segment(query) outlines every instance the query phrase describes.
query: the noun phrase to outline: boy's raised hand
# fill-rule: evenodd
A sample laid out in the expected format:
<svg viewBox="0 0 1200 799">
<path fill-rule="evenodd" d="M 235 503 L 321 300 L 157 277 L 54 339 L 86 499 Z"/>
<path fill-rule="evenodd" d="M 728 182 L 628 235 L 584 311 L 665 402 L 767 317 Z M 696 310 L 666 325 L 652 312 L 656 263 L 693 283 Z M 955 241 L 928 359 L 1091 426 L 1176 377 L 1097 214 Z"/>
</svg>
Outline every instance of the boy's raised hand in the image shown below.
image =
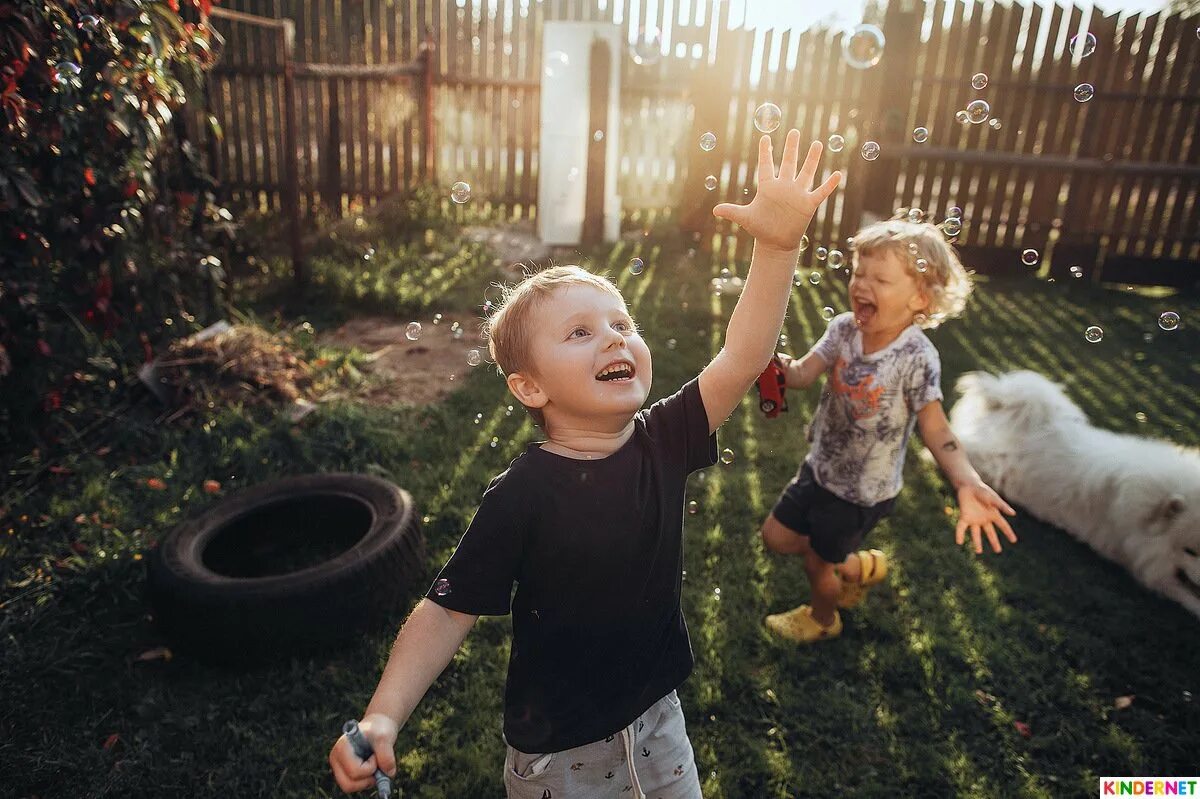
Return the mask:
<svg viewBox="0 0 1200 799">
<path fill-rule="evenodd" d="M 957 492 L 960 515 L 955 534 L 956 544 L 961 546 L 964 542 L 967 529 L 971 532 L 973 548 L 976 554 L 982 553 L 982 534 L 986 533 L 989 542 L 994 552 L 999 553 L 1002 549 L 995 527 L 1000 527 L 1009 543 L 1017 543 L 1017 537 L 1008 522 L 1002 514 L 1015 515 L 1016 511 L 991 488 L 983 482 L 962 485 Z"/>
<path fill-rule="evenodd" d="M 796 250 L 816 211 L 840 183 L 841 173 L 835 172 L 815 190 L 811 189 L 823 147 L 820 142 L 813 141 L 800 172 L 796 174 L 800 140 L 800 132 L 793 128 L 787 136 L 779 173 L 775 172 L 772 143 L 768 134 L 760 138 L 757 174 L 757 191 L 751 202 L 745 206 L 728 203 L 718 204 L 713 210 L 714 215 L 740 225 L 756 239 L 756 243 L 783 251 Z"/>
</svg>

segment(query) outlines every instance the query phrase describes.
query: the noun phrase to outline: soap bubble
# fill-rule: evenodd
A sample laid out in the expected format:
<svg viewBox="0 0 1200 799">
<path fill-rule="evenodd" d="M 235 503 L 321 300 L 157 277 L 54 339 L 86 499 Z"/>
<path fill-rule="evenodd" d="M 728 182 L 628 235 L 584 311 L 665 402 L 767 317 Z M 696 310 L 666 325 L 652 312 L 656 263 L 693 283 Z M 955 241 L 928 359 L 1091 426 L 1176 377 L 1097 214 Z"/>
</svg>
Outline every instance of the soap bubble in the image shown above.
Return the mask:
<svg viewBox="0 0 1200 799">
<path fill-rule="evenodd" d="M 1173 311 L 1166 311 L 1160 315 L 1158 322 L 1160 328 L 1166 331 L 1172 331 L 1178 328 L 1180 320 L 1179 314 Z"/>
<path fill-rule="evenodd" d="M 828 249 L 823 246 L 818 246 L 815 251 L 815 257 L 819 260 L 825 260 L 828 255 Z"/>
<path fill-rule="evenodd" d="M 819 272 L 813 271 L 809 277 L 809 282 L 813 285 L 818 285 L 821 281 L 822 277 Z"/>
<path fill-rule="evenodd" d="M 926 259 L 922 258 L 918 258 L 915 263 L 917 271 L 921 273 L 925 273 L 928 268 L 928 263 Z"/>
<path fill-rule="evenodd" d="M 991 128 L 995 130 L 1000 130 L 1002 126 L 1001 120 L 997 118 L 991 118 L 988 123 Z"/>
<path fill-rule="evenodd" d="M 661 38 L 658 28 L 651 28 L 639 29 L 637 39 L 632 45 L 630 51 L 632 60 L 639 65 L 651 65 L 657 62 L 661 56 Z"/>
<path fill-rule="evenodd" d="M 439 596 L 447 596 L 451 591 L 450 581 L 445 578 L 439 578 L 434 585 L 434 593 Z"/>
<path fill-rule="evenodd" d="M 925 126 L 914 128 L 913 135 L 913 140 L 918 143 L 925 143 L 929 137 L 929 131 Z"/>
<path fill-rule="evenodd" d="M 76 63 L 68 61 L 58 62 L 54 69 L 54 78 L 55 82 L 61 85 L 80 85 L 79 75 L 82 71 L 81 67 Z"/>
<path fill-rule="evenodd" d="M 845 142 L 844 137 L 838 134 L 833 134 L 829 136 L 827 143 L 830 152 L 837 153 L 842 151 Z"/>
<path fill-rule="evenodd" d="M 864 23 L 857 26 L 843 37 L 843 58 L 849 66 L 858 69 L 867 69 L 877 64 L 881 59 L 885 45 L 885 37 L 882 30 L 876 25 Z"/>
<path fill-rule="evenodd" d="M 675 338 L 671 338 L 666 341 L 668 349 L 672 350 L 676 349 L 677 345 L 677 341 Z"/>
<path fill-rule="evenodd" d="M 98 31 L 102 22 L 97 16 L 91 15 L 86 15 L 81 17 L 77 27 L 86 33 L 94 33 Z"/>
<path fill-rule="evenodd" d="M 786 349 L 789 344 L 789 339 L 786 333 L 781 333 L 778 338 L 778 345 L 780 349 Z"/>
<path fill-rule="evenodd" d="M 924 219 L 924 212 L 919 208 L 913 208 L 909 209 L 907 216 L 907 220 L 912 223 L 921 223 Z"/>
<path fill-rule="evenodd" d="M 710 175 L 705 178 L 704 185 L 707 190 L 711 191 L 715 190 L 718 186 L 718 180 L 714 175 Z"/>
<path fill-rule="evenodd" d="M 596 142 L 601 142 L 604 138 L 604 134 L 603 130 L 597 129 L 593 134 L 593 140 Z"/>
<path fill-rule="evenodd" d="M 478 367 L 482 361 L 482 355 L 478 349 L 470 349 L 467 354 L 467 362 L 470 367 Z"/>
<path fill-rule="evenodd" d="M 959 235 L 962 228 L 962 223 L 960 218 L 956 217 L 949 217 L 944 220 L 941 226 L 944 234 L 951 237 Z"/>
<path fill-rule="evenodd" d="M 641 274 L 644 270 L 644 263 L 643 259 L 635 257 L 629 261 L 629 269 L 630 273 L 636 276 Z"/>
<path fill-rule="evenodd" d="M 962 208 L 957 206 L 951 206 L 947 211 L 946 216 L 947 218 L 956 217 L 961 219 L 963 212 Z"/>
<path fill-rule="evenodd" d="M 779 128 L 782 120 L 782 113 L 779 107 L 772 103 L 764 103 L 756 109 L 754 116 L 754 122 L 755 126 L 760 132 L 769 134 Z"/>
<path fill-rule="evenodd" d="M 841 267 L 844 261 L 843 252 L 837 249 L 829 250 L 828 257 L 828 264 L 830 268 L 836 269 Z"/>
<path fill-rule="evenodd" d="M 822 309 L 821 314 L 824 320 L 829 321 L 833 319 L 836 314 L 834 309 L 830 306 L 826 306 Z"/>
<path fill-rule="evenodd" d="M 1039 261 L 1039 254 L 1037 250 L 1030 248 L 1026 248 L 1021 255 L 1021 259 L 1022 263 L 1028 266 L 1035 266 Z"/>
<path fill-rule="evenodd" d="M 545 77 L 553 78 L 564 73 L 570 65 L 569 55 L 562 51 L 556 50 L 551 52 L 547 55 L 544 70 Z"/>
<path fill-rule="evenodd" d="M 733 463 L 735 458 L 734 452 L 730 448 L 726 448 L 721 451 L 720 460 L 723 464 L 728 465 Z"/>
<path fill-rule="evenodd" d="M 1069 48 L 1071 53 L 1082 58 L 1089 56 L 1095 51 L 1097 43 L 1096 36 L 1090 32 L 1075 35 L 1071 38 Z"/>
<path fill-rule="evenodd" d="M 699 141 L 701 149 L 707 152 L 714 150 L 717 144 L 717 136 L 712 131 L 703 133 Z"/>
<path fill-rule="evenodd" d="M 970 102 L 967 106 L 966 111 L 969 122 L 973 124 L 980 124 L 987 120 L 990 113 L 990 106 L 985 100 L 977 99 Z"/>
<path fill-rule="evenodd" d="M 418 340 L 422 331 L 422 325 L 418 322 L 414 321 L 409 323 L 405 332 L 406 338 L 412 341 Z"/>
<path fill-rule="evenodd" d="M 693 500 L 688 502 L 687 508 L 689 515 L 696 515 L 698 512 L 699 506 L 697 501 Z"/>
<path fill-rule="evenodd" d="M 977 90 L 983 90 L 988 84 L 988 76 L 984 73 L 980 72 L 972 76 L 971 83 L 972 87 Z"/>
<path fill-rule="evenodd" d="M 1095 90 L 1093 85 L 1088 83 L 1081 83 L 1074 88 L 1073 95 L 1075 100 L 1081 103 L 1085 103 L 1091 100 L 1094 96 Z"/>
<path fill-rule="evenodd" d="M 877 142 L 871 141 L 867 141 L 862 146 L 860 151 L 863 159 L 869 161 L 874 161 L 879 157 L 880 151 L 880 146 Z"/>
<path fill-rule="evenodd" d="M 907 248 L 910 254 L 915 257 L 919 254 L 919 248 L 915 242 L 909 242 Z"/>
<path fill-rule="evenodd" d="M 962 124 L 968 124 L 970 121 L 969 116 L 966 110 L 960 109 L 955 114 L 955 119 Z"/>
<path fill-rule="evenodd" d="M 461 204 L 467 203 L 471 195 L 471 188 L 469 184 L 463 181 L 458 181 L 453 184 L 451 188 L 451 198 L 454 203 Z"/>
<path fill-rule="evenodd" d="M 1088 327 L 1085 331 L 1085 339 L 1091 343 L 1097 343 L 1101 341 L 1103 337 L 1103 330 L 1098 326 L 1093 325 Z"/>
</svg>

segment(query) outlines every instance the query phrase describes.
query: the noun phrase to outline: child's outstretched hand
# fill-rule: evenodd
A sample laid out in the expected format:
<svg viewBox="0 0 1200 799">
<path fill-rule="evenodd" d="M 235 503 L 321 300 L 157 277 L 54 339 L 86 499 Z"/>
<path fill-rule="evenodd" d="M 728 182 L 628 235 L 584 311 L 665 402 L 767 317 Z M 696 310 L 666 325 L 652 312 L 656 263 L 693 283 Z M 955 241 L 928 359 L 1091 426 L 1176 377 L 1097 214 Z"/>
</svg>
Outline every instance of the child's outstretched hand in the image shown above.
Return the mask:
<svg viewBox="0 0 1200 799">
<path fill-rule="evenodd" d="M 796 175 L 800 138 L 799 130 L 792 129 L 787 136 L 779 174 L 775 172 L 771 139 L 766 134 L 760 138 L 757 174 L 757 191 L 751 202 L 744 206 L 728 203 L 718 204 L 713 210 L 714 215 L 738 224 L 753 236 L 758 244 L 784 251 L 797 249 L 817 209 L 829 197 L 840 182 L 841 172 L 835 172 L 815 190 L 811 188 L 822 151 L 821 142 L 812 142 L 800 173 Z"/>
<path fill-rule="evenodd" d="M 961 546 L 964 542 L 966 530 L 970 529 L 975 554 L 982 553 L 981 527 L 986 534 L 993 550 L 998 554 L 1002 549 L 995 527 L 999 526 L 1010 543 L 1017 543 L 1017 537 L 1002 512 L 1010 516 L 1015 515 L 1015 510 L 996 493 L 991 487 L 982 482 L 965 484 L 957 492 L 960 515 L 955 534 L 956 544 Z"/>
</svg>

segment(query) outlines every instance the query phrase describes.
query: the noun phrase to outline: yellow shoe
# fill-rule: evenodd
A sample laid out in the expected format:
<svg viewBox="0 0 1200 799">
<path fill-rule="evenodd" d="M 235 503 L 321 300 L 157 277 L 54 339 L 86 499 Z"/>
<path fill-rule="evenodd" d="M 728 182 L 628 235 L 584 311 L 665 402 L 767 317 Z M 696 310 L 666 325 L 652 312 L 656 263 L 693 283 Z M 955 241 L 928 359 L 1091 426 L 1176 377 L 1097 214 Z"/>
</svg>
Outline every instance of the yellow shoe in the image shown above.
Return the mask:
<svg viewBox="0 0 1200 799">
<path fill-rule="evenodd" d="M 857 606 L 865 597 L 868 588 L 883 581 L 887 576 L 889 569 L 889 564 L 886 554 L 879 550 L 874 549 L 867 551 L 860 551 L 856 553 L 860 563 L 860 576 L 858 582 L 849 582 L 843 581 L 837 603 L 839 608 L 847 609 Z"/>
<path fill-rule="evenodd" d="M 836 637 L 843 631 L 843 625 L 840 616 L 836 610 L 833 625 L 823 626 L 811 616 L 811 606 L 802 605 L 792 610 L 778 614 L 773 614 L 766 617 L 765 624 L 775 635 L 800 643 L 810 643 Z"/>
</svg>

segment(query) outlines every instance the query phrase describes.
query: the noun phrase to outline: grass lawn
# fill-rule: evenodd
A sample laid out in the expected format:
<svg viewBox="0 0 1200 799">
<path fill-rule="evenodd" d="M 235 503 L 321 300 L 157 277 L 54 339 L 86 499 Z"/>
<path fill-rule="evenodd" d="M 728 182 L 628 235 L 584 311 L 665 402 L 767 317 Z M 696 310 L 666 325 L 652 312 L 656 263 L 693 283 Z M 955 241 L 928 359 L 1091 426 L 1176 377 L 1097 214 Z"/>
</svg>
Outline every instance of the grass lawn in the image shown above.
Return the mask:
<svg viewBox="0 0 1200 799">
<path fill-rule="evenodd" d="M 761 417 L 751 394 L 718 435 L 736 458 L 692 477 L 689 492 L 699 511 L 686 517 L 685 612 L 698 665 L 680 691 L 707 797 L 884 796 L 1095 796 L 1099 775 L 1195 774 L 1200 754 L 1200 622 L 1061 532 L 1020 514 L 1014 524 L 1022 542 L 998 555 L 975 556 L 953 545 L 952 493 L 933 467 L 910 452 L 902 498 L 870 541 L 895 556 L 892 578 L 850 615 L 842 639 L 802 650 L 768 638 L 761 617 L 807 599 L 801 563 L 763 552 L 757 527 L 804 454 L 803 430 L 818 397 L 817 388 L 789 394 L 791 411 L 773 421 Z M 0 531 L 0 797 L 60 796 L 339 796 L 325 759 L 343 720 L 360 714 L 376 684 L 398 624 L 334 654 L 285 660 L 248 673 L 218 670 L 184 659 L 137 661 L 137 655 L 162 644 L 142 599 L 145 549 L 179 522 L 219 500 L 201 490 L 204 479 L 221 480 L 224 492 L 286 475 L 343 469 L 381 474 L 409 489 L 426 519 L 429 579 L 452 551 L 486 484 L 536 433 L 494 372 L 481 366 L 444 403 L 424 409 L 330 404 L 296 426 L 259 411 L 219 407 L 202 425 L 156 425 L 154 407 L 142 402 L 116 421 L 104 441 L 68 457 L 72 474 L 48 475 L 19 506 L 7 495 L 9 514 Z M 1062 382 L 1098 426 L 1200 444 L 1200 302 L 1061 283 L 981 281 L 967 315 L 931 333 L 942 357 L 948 405 L 957 375 L 972 369 L 1034 368 Z M 397 741 L 402 796 L 458 799 L 502 796 L 501 697 L 508 652 L 509 619 L 484 618 Z M 615 273 L 656 359 L 652 400 L 672 392 L 698 372 L 719 347 L 734 297 L 712 297 L 707 281 L 728 264 L 699 257 L 689 262 L 680 244 L 653 237 L 588 253 L 584 263 Z M 471 307 L 493 273 L 490 253 L 449 236 L 436 242 L 378 242 L 369 266 L 332 251 L 314 261 L 321 292 L 303 314 L 320 329 L 361 308 L 398 314 Z M 845 282 L 827 274 L 820 284 L 796 287 L 785 332 L 799 354 L 823 331 L 822 306 L 845 309 Z M 1184 318 L 1175 332 L 1159 331 L 1156 317 L 1170 307 Z M 1103 341 L 1089 345 L 1082 332 L 1090 323 L 1104 327 Z M 428 264 L 421 251 L 448 246 L 447 258 Z M 647 261 L 640 277 L 622 268 L 635 255 Z M 291 311 L 276 318 L 289 331 L 301 320 Z M 162 478 L 166 490 L 147 489 L 149 477 Z M 69 549 L 73 539 L 90 547 L 83 555 Z M 270 302 L 254 305 L 269 320 Z"/>
</svg>

